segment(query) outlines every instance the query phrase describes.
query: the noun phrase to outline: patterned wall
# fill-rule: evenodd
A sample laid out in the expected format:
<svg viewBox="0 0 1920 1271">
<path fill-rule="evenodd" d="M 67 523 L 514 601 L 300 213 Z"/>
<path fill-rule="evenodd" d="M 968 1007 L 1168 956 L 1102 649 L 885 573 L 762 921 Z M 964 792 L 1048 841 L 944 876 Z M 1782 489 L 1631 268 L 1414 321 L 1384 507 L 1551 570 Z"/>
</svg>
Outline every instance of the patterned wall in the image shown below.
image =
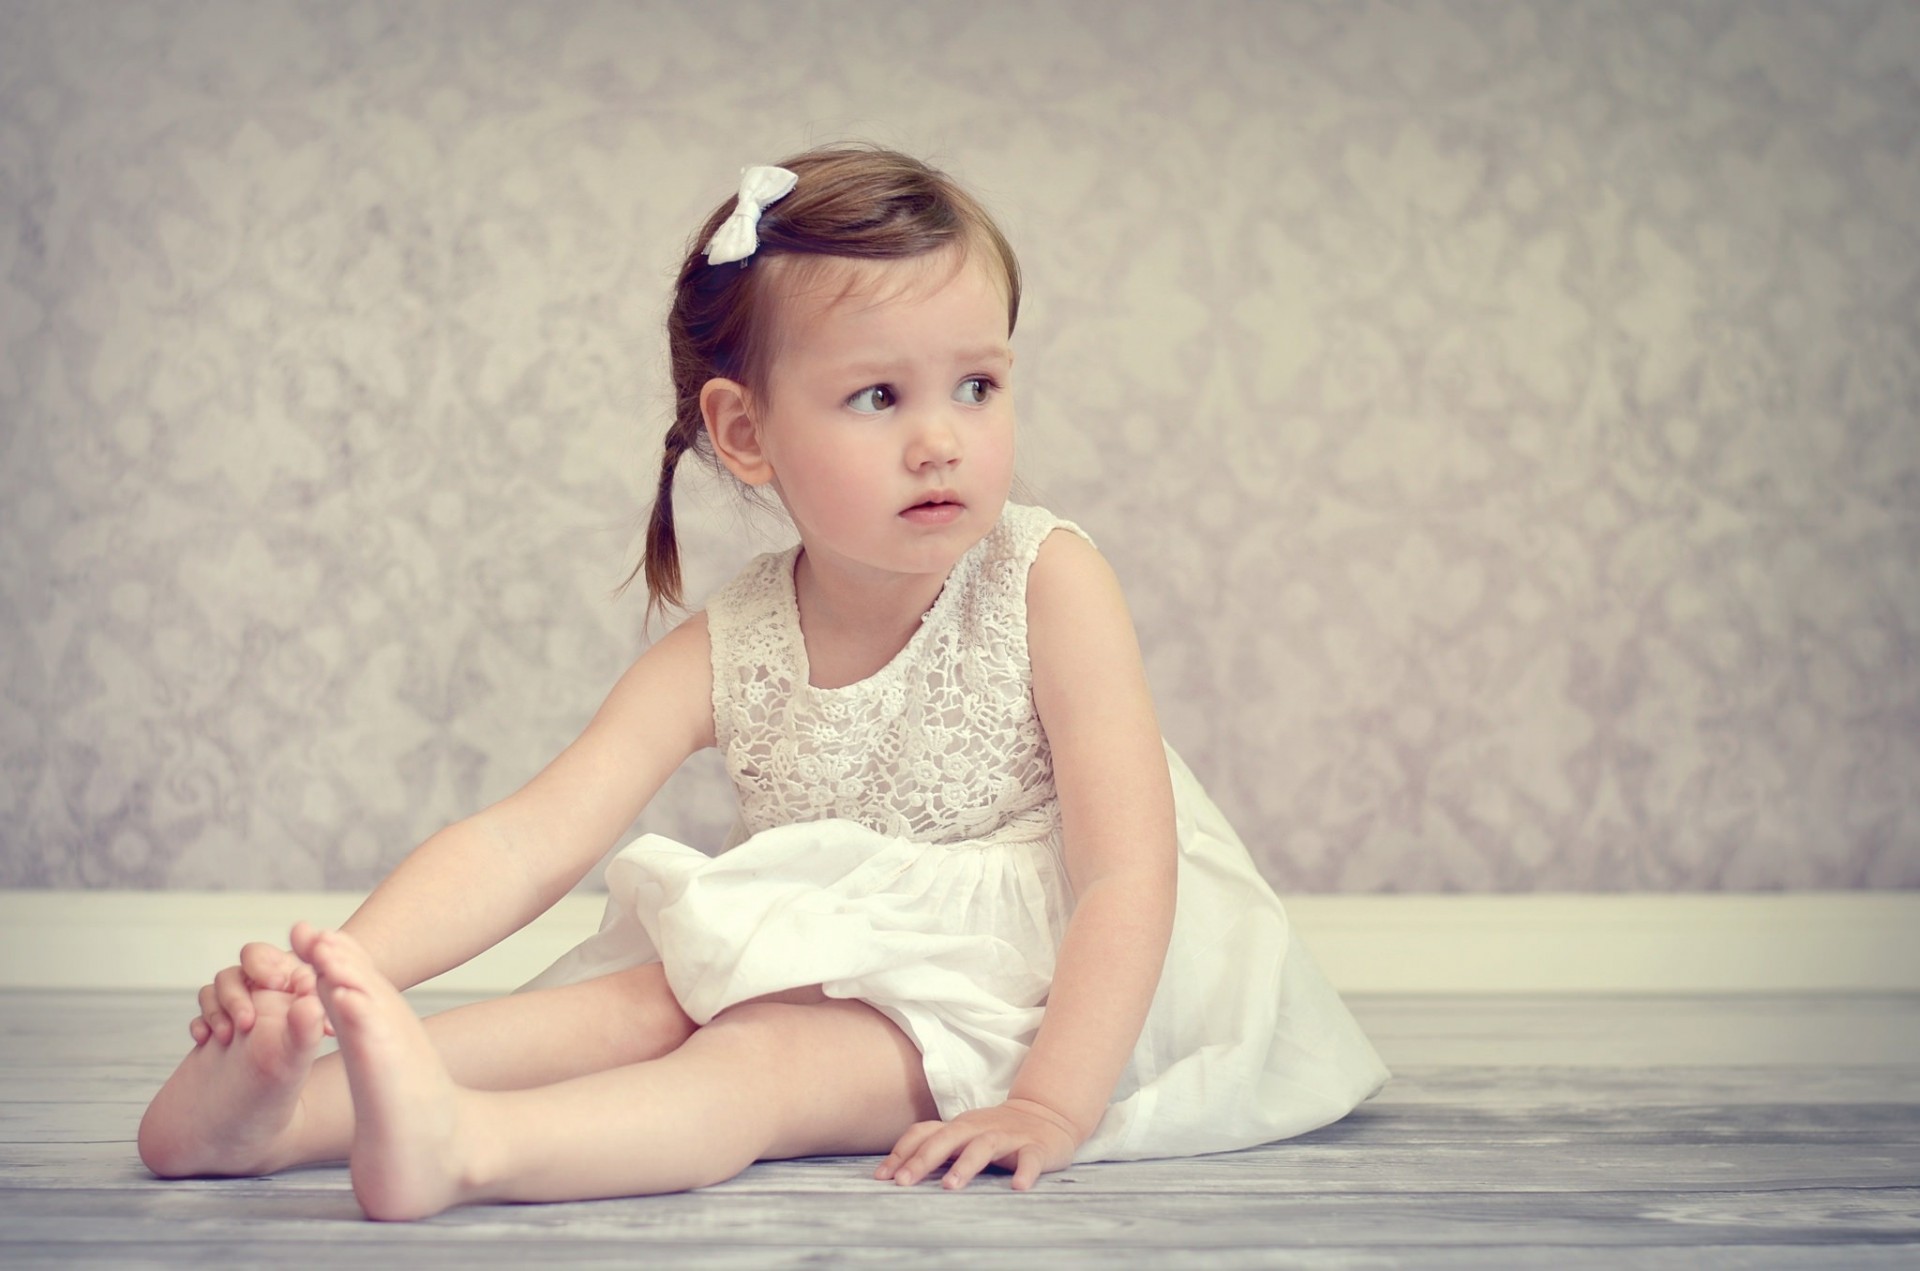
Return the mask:
<svg viewBox="0 0 1920 1271">
<path fill-rule="evenodd" d="M 821 0 L 803 4 L 0 1 L 0 886 L 365 888 L 427 831 L 516 787 L 577 730 L 642 640 L 642 596 L 611 594 L 632 563 L 663 421 L 663 283 L 698 215 L 729 192 L 738 168 L 817 141 L 862 136 L 921 152 L 970 181 L 1002 215 L 1031 279 L 1018 345 L 1024 475 L 1035 497 L 1088 526 L 1128 581 L 1168 731 L 1287 890 L 1912 888 L 1920 865 L 1920 5 L 1888 3 L 1224 3 Z M 782 535 L 713 483 L 687 496 L 696 595 Z M 714 767 L 695 765 L 644 824 L 710 844 L 730 817 Z"/>
</svg>

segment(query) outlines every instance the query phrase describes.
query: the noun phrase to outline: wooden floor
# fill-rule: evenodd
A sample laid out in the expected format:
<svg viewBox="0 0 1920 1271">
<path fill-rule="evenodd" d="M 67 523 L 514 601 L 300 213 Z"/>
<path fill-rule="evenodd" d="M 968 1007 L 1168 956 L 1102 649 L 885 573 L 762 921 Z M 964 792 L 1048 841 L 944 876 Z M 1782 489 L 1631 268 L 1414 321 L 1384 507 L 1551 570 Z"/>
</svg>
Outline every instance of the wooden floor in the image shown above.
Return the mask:
<svg viewBox="0 0 1920 1271">
<path fill-rule="evenodd" d="M 908 1192 L 867 1179 L 872 1161 L 821 1160 L 758 1166 L 720 1188 L 668 1197 L 562 1205 L 470 1208 L 407 1227 L 361 1221 L 343 1168 L 312 1169 L 263 1180 L 158 1183 L 137 1164 L 131 1141 L 141 1106 L 183 1051 L 185 1002 L 174 995 L 0 994 L 0 1265 L 545 1266 L 587 1264 L 755 1268 L 797 1266 L 983 1267 L 1190 1266 L 1920 1267 L 1920 997 L 1358 998 L 1353 1004 L 1397 1076 L 1384 1093 L 1347 1121 L 1291 1143 L 1213 1158 L 1084 1167 L 1049 1176 L 1033 1194 L 1013 1194 L 999 1175 L 956 1195 L 926 1185 Z"/>
</svg>

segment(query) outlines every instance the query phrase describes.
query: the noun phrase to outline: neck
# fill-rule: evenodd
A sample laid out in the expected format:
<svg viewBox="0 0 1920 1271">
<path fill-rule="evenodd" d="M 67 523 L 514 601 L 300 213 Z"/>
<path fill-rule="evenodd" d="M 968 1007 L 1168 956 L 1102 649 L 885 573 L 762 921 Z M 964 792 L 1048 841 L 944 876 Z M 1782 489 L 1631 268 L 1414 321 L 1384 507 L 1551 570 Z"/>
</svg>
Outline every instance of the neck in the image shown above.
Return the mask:
<svg viewBox="0 0 1920 1271">
<path fill-rule="evenodd" d="M 862 578 L 821 566 L 812 554 L 803 551 L 795 566 L 794 583 L 801 637 L 806 649 L 810 684 L 818 688 L 834 688 L 864 680 L 889 663 L 911 639 L 921 619 L 938 596 L 946 576 L 878 575 Z"/>
<path fill-rule="evenodd" d="M 915 623 L 934 604 L 945 582 L 945 575 L 898 574 L 840 569 L 803 547 L 795 566 L 795 589 L 805 619 L 819 621 L 838 630 L 870 629 L 884 631 Z"/>
</svg>

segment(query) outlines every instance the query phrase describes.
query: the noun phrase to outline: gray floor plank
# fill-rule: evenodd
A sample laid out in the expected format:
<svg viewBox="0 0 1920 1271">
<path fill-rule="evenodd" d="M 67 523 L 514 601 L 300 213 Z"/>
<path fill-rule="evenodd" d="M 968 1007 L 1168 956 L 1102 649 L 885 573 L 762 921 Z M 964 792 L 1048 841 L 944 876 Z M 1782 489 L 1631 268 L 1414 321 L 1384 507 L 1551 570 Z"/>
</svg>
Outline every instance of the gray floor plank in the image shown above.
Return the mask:
<svg viewBox="0 0 1920 1271">
<path fill-rule="evenodd" d="M 1050 1265 L 1258 1266 L 1862 1267 L 1920 1265 L 1920 997 L 1550 998 L 1362 998 L 1354 1004 L 1397 1076 L 1384 1095 L 1344 1122 L 1288 1143 L 1215 1157 L 1075 1167 L 1018 1196 L 997 1176 L 959 1195 L 873 1183 L 860 1159 L 769 1163 L 699 1194 L 570 1205 L 474 1207 L 401 1228 L 361 1220 L 342 1167 L 298 1170 L 270 1179 L 157 1183 L 133 1159 L 132 1136 L 145 1100 L 185 1049 L 182 1002 L 154 994 L 0 994 L 0 1263 L 9 1267 L 237 1265 L 636 1265 L 739 1267 L 913 1265 L 926 1268 L 1031 1260 Z"/>
<path fill-rule="evenodd" d="M 1499 1271 L 1505 1267 L 1552 1267 L 1557 1271 L 1698 1271 L 1701 1266 L 1726 1271 L 1764 1271 L 1913 1269 L 1911 1248 L 1849 1248 L 1841 1260 L 1823 1246 L 1715 1244 L 1670 1250 L 1542 1246 L 1528 1250 L 1467 1246 L 1410 1252 L 1369 1252 L 1339 1248 L 1213 1248 L 1209 1250 L 1124 1250 L 1034 1250 L 1049 1271 L 1125 1267 L 1176 1267 L 1198 1271 L 1233 1271 L 1271 1267 L 1293 1271 L 1386 1271 L 1399 1267 Z M 435 1249 L 398 1242 L 344 1251 L 323 1242 L 266 1241 L 254 1252 L 241 1252 L 230 1239 L 175 1245 L 150 1255 L 133 1249 L 106 1255 L 98 1246 L 14 1246 L 5 1251 L 9 1271 L 68 1271 L 73 1267 L 339 1267 L 434 1265 Z M 789 1267 L 910 1267 L 916 1271 L 980 1271 L 982 1254 L 971 1248 L 936 1250 L 922 1246 L 808 1246 L 800 1248 L 705 1244 L 668 1249 L 655 1265 L 709 1271 L 784 1271 Z M 464 1247 L 448 1263 L 462 1267 L 611 1267 L 631 1271 L 651 1252 L 631 1240 L 568 1240 L 564 1246 L 536 1238 Z M 995 1258 L 1020 1259 L 1021 1250 L 1001 1250 Z"/>
<path fill-rule="evenodd" d="M 1357 1251 L 1397 1251 L 1466 1245 L 1478 1248 L 1580 1247 L 1624 1249 L 1714 1246 L 1735 1235 L 1748 1244 L 1842 1245 L 1911 1244 L 1920 1221 L 1920 1190 L 1813 1189 L 1785 1192 L 1628 1192 L 1383 1195 L 1371 1194 L 1232 1196 L 1186 1192 L 1153 1196 L 1094 1192 L 1016 1196 L 992 1187 L 954 1195 L 876 1187 L 857 1204 L 827 1205 L 819 1195 L 702 1193 L 629 1201 L 455 1210 L 420 1227 L 457 1246 L 546 1233 L 565 1241 L 634 1236 L 653 1246 L 854 1246 L 898 1242 L 905 1231 L 926 1248 L 1073 1249 L 1095 1244 L 1132 1250 L 1339 1246 Z M 47 1243 L 82 1226 L 111 1224 L 114 1241 L 152 1249 L 232 1235 L 240 1200 L 249 1225 L 266 1223 L 335 1247 L 389 1241 L 390 1229 L 363 1222 L 346 1189 L 227 1187 L 165 1189 L 146 1197 L 72 1189 L 52 1193 L 9 1223 L 5 1242 Z"/>
</svg>

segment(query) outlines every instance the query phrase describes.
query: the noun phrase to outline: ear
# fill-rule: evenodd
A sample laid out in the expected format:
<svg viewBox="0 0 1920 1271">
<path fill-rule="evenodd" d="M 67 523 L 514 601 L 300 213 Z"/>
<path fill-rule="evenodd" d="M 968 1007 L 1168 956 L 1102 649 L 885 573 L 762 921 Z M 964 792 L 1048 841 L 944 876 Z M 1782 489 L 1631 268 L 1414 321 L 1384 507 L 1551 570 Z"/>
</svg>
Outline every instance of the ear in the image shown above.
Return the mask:
<svg viewBox="0 0 1920 1271">
<path fill-rule="evenodd" d="M 729 471 L 744 483 L 753 486 L 766 485 L 774 475 L 761 443 L 757 424 L 752 416 L 750 394 L 745 386 L 731 379 L 713 378 L 703 384 L 699 399 L 702 416 L 715 452 Z"/>
</svg>

